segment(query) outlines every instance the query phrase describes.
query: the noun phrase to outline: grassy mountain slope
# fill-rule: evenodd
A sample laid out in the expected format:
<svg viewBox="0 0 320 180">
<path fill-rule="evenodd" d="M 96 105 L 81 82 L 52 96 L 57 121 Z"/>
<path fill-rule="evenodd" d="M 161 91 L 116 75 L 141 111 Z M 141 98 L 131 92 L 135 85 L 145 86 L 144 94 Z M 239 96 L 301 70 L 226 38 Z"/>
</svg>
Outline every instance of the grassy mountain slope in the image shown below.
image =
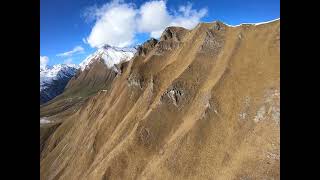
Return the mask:
<svg viewBox="0 0 320 180">
<path fill-rule="evenodd" d="M 165 30 L 159 42 L 155 40 L 148 41 L 130 62 L 123 68 L 123 72 L 113 80 L 108 91 L 100 91 L 87 99 L 75 112 L 62 116 L 61 123 L 47 139 L 41 154 L 40 171 L 41 179 L 51 180 L 56 179 L 210 179 L 264 179 L 268 178 L 279 179 L 280 133 L 279 101 L 280 91 L 280 20 L 265 24 L 230 27 L 220 22 L 200 24 L 192 30 L 175 27 L 170 27 Z"/>
</svg>

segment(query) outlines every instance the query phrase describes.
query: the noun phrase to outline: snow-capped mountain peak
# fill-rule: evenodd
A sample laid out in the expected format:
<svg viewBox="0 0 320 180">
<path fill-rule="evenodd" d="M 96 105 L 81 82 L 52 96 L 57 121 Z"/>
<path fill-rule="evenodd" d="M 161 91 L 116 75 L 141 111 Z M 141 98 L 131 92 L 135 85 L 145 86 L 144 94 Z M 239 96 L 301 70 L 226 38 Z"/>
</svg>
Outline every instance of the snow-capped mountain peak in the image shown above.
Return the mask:
<svg viewBox="0 0 320 180">
<path fill-rule="evenodd" d="M 63 76 L 67 75 L 72 74 L 78 69 L 78 66 L 74 64 L 55 64 L 57 65 L 50 66 L 40 67 L 40 85 L 45 82 L 50 81 L 48 80 L 53 80 L 58 76 Z"/>
<path fill-rule="evenodd" d="M 123 61 L 127 61 L 131 59 L 136 51 L 136 49 L 134 48 L 122 48 L 111 46 L 107 44 L 102 46 L 97 50 L 97 51 L 90 55 L 83 61 L 79 64 L 80 67 L 82 71 L 85 69 L 96 59 L 102 58 L 103 59 L 105 64 L 110 68 L 112 68 L 114 65 L 119 63 Z"/>
</svg>

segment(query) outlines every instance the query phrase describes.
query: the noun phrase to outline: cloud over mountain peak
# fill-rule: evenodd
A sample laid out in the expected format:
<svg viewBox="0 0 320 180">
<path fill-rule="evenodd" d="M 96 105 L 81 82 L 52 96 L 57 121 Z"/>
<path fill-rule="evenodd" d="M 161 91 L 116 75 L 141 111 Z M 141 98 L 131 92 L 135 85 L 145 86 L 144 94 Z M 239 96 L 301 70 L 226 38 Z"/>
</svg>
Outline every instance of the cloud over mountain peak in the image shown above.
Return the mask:
<svg viewBox="0 0 320 180">
<path fill-rule="evenodd" d="M 122 1 L 114 0 L 99 7 L 95 5 L 88 8 L 87 9 L 84 14 L 87 20 L 94 20 L 94 25 L 89 35 L 85 40 L 91 47 L 98 47 L 104 44 L 109 44 L 113 46 L 123 47 L 132 45 L 136 40 L 136 36 L 141 33 L 147 33 L 150 37 L 159 38 L 164 29 L 168 26 L 179 26 L 190 29 L 196 26 L 202 17 L 204 17 L 207 13 L 207 9 L 203 8 L 199 10 L 193 9 L 191 3 L 179 7 L 178 10 L 173 10 L 169 11 L 167 7 L 166 1 L 161 0 L 159 1 L 147 1 L 138 8 L 135 4 L 130 3 L 126 3 Z"/>
</svg>

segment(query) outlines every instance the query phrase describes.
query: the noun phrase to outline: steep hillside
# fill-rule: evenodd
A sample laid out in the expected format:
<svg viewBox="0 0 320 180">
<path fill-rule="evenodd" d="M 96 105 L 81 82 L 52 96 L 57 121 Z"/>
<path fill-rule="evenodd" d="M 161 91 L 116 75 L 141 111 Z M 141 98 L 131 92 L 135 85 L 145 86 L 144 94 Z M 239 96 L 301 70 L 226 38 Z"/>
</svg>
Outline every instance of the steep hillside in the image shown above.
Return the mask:
<svg viewBox="0 0 320 180">
<path fill-rule="evenodd" d="M 219 22 L 201 23 L 192 30 L 176 27 L 170 27 L 165 30 L 159 40 L 151 39 L 141 46 L 131 61 L 123 64 L 121 73 L 114 78 L 107 91 L 100 91 L 89 98 L 73 113 L 59 119 L 60 125 L 51 128 L 52 134 L 43 142 L 40 166 L 40 175 L 43 180 L 63 179 L 74 180 L 85 179 L 203 179 L 279 179 L 280 163 L 280 141 L 279 137 L 280 111 L 280 20 L 256 25 L 252 24 L 244 24 L 232 27 Z M 93 86 L 95 78 L 85 82 L 86 77 L 81 77 L 88 86 Z M 108 73 L 102 69 L 98 73 Z"/>
</svg>

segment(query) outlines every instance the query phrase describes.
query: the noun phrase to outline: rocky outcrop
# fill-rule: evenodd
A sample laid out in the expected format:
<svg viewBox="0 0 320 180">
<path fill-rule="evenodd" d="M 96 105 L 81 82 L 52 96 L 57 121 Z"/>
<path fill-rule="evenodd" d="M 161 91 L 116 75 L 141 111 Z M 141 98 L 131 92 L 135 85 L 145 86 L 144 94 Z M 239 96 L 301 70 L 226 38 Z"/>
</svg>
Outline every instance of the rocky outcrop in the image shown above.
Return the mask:
<svg viewBox="0 0 320 180">
<path fill-rule="evenodd" d="M 169 51 L 171 51 L 175 49 L 181 45 L 184 38 L 188 31 L 187 29 L 180 27 L 167 27 L 162 34 L 160 38 L 160 40 L 156 47 L 156 55 L 161 55 L 166 52 Z"/>
<path fill-rule="evenodd" d="M 158 42 L 158 40 L 157 39 L 151 38 L 151 39 L 147 41 L 143 44 L 140 46 L 138 46 L 137 51 L 137 55 L 139 56 L 143 56 L 143 57 L 147 55 L 145 54 L 148 54 L 155 46 Z"/>
</svg>

